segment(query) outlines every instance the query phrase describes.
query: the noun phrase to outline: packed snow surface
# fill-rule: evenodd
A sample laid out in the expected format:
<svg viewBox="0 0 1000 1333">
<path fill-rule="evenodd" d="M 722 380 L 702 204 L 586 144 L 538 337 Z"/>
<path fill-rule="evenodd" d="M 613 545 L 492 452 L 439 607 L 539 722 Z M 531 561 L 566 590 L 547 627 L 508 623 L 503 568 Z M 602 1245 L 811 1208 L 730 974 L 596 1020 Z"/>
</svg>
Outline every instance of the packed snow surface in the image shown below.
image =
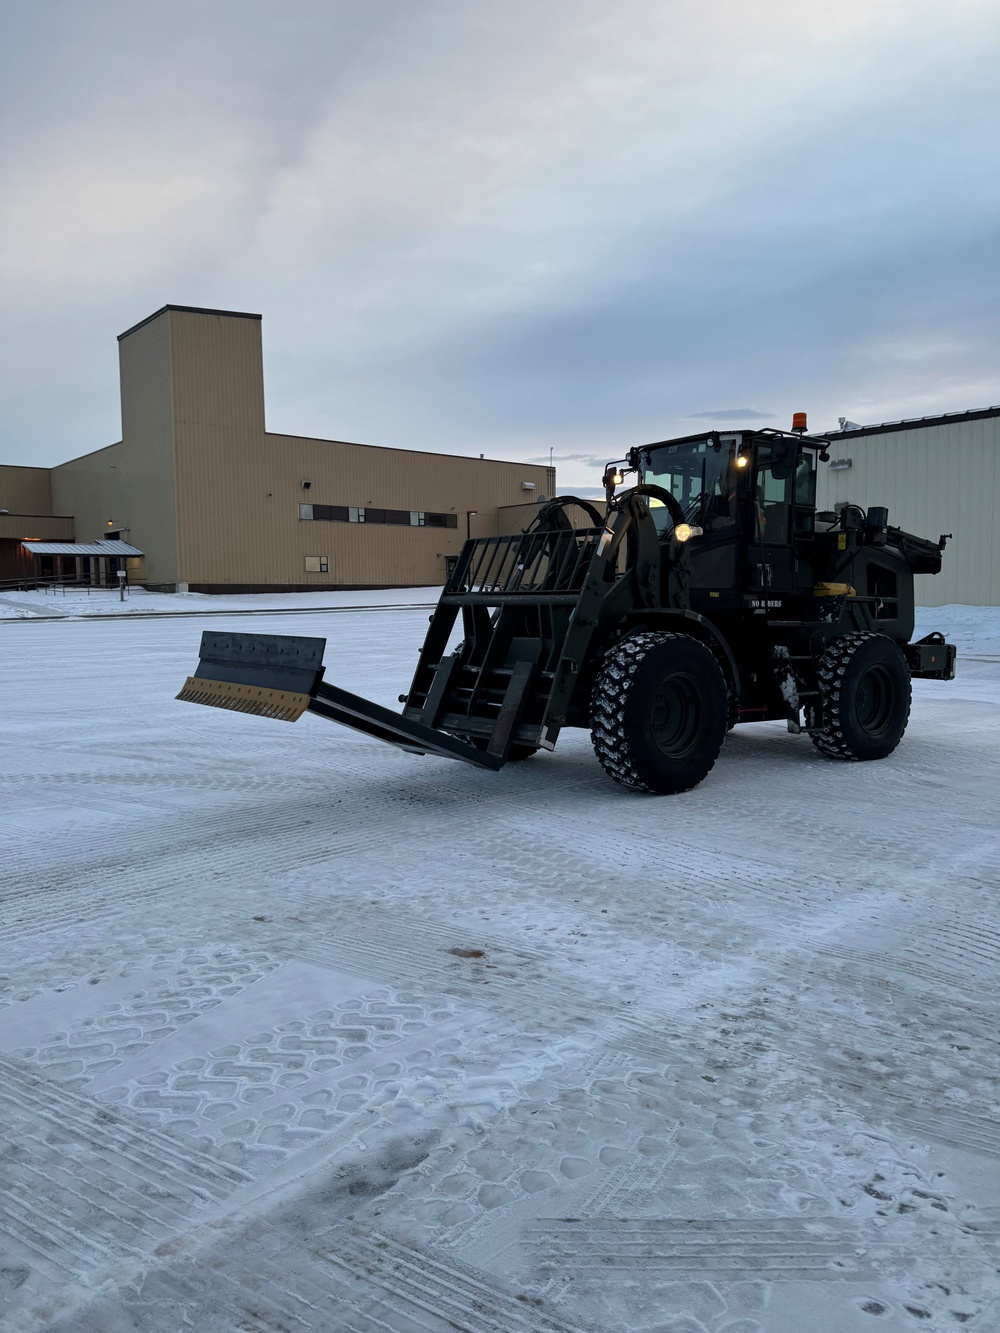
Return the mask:
<svg viewBox="0 0 1000 1333">
<path fill-rule="evenodd" d="M 292 594 L 211 595 L 194 593 L 157 593 L 138 587 L 128 588 L 122 600 L 119 589 L 54 586 L 23 592 L 17 591 L 0 594 L 0 619 L 37 619 L 166 615 L 181 616 L 315 611 L 320 610 L 351 610 L 394 605 L 434 605 L 440 593 L 440 587 L 378 589 L 343 592 L 321 591 Z"/>
<path fill-rule="evenodd" d="M 829 760 L 776 723 L 736 728 L 707 781 L 681 797 L 635 796 L 607 780 L 582 732 L 566 732 L 556 750 L 494 774 L 389 748 L 308 715 L 294 726 L 174 702 L 206 627 L 327 636 L 327 678 L 391 706 L 409 681 L 428 611 L 391 607 L 433 599 L 422 591 L 352 597 L 382 610 L 310 611 L 304 598 L 258 600 L 297 614 L 226 619 L 234 599 L 163 598 L 219 617 L 96 619 L 75 605 L 56 621 L 17 611 L 0 629 L 0 885 L 0 1325 L 6 1333 L 237 1333 L 868 1333 L 1000 1329 L 1000 1120 L 997 886 L 1000 795 L 1000 611 L 960 606 L 920 612 L 920 631 L 943 628 L 962 651 L 956 682 L 917 682 L 908 736 L 886 762 L 850 765 Z"/>
</svg>

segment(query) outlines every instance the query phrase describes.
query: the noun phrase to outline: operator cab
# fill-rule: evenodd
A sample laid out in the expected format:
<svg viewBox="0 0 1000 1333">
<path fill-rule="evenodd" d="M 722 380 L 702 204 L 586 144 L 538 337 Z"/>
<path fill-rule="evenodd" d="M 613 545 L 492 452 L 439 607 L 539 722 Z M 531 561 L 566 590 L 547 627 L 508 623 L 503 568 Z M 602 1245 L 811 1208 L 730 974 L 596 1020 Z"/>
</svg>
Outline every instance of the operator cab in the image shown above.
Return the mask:
<svg viewBox="0 0 1000 1333">
<path fill-rule="evenodd" d="M 817 458 L 824 445 L 778 431 L 713 432 L 633 449 L 628 460 L 642 482 L 662 488 L 678 501 L 688 528 L 683 553 L 692 608 L 716 617 L 746 610 L 781 610 L 788 599 L 812 591 L 812 573 L 803 557 L 815 527 Z M 661 543 L 677 543 L 682 530 L 663 501 L 650 495 L 648 503 Z"/>
</svg>

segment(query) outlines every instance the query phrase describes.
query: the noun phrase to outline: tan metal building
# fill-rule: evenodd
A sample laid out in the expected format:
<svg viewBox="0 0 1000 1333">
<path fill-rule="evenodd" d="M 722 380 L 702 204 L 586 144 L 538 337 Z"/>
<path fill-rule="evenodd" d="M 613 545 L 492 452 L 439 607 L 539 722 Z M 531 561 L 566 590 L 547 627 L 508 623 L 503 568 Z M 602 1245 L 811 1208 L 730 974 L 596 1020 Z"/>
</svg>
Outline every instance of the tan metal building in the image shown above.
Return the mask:
<svg viewBox="0 0 1000 1333">
<path fill-rule="evenodd" d="M 23 567 L 22 538 L 89 541 L 114 534 L 145 552 L 129 577 L 150 587 L 199 591 L 243 591 L 426 585 L 443 583 L 447 558 L 457 554 L 467 534 L 486 535 L 500 531 L 501 509 L 554 495 L 555 470 L 542 466 L 277 434 L 265 428 L 260 315 L 167 305 L 119 337 L 123 440 L 51 469 L 0 467 L 0 533 L 0 562 Z"/>
<path fill-rule="evenodd" d="M 34 467 L 4 466 L 0 468 L 0 583 L 30 575 L 33 571 L 32 558 L 20 547 L 24 539 L 69 540 L 73 538 L 74 526 L 72 515 L 60 516 L 53 512 L 50 469 Z"/>
<path fill-rule="evenodd" d="M 20 545 L 26 539 L 87 542 L 118 536 L 145 553 L 143 561 L 130 561 L 130 577 L 151 587 L 217 591 L 286 590 L 438 584 L 465 537 L 513 531 L 531 519 L 530 502 L 555 494 L 555 473 L 541 466 L 283 435 L 265 429 L 260 315 L 167 306 L 119 336 L 123 440 L 52 469 L 0 466 L 0 582 L 30 573 L 32 561 Z M 980 410 L 842 430 L 833 434 L 833 462 L 820 471 L 820 505 L 829 508 L 842 501 L 889 505 L 891 523 L 925 536 L 953 532 L 940 576 L 916 580 L 922 603 L 1000 604 L 1000 406 Z"/>
<path fill-rule="evenodd" d="M 932 607 L 951 603 L 1000 606 L 1000 406 L 978 410 L 841 430 L 831 435 L 831 460 L 819 473 L 819 506 L 830 509 L 843 502 L 888 505 L 890 524 L 934 540 L 942 533 L 951 533 L 940 575 L 915 579 L 917 602 Z"/>
</svg>

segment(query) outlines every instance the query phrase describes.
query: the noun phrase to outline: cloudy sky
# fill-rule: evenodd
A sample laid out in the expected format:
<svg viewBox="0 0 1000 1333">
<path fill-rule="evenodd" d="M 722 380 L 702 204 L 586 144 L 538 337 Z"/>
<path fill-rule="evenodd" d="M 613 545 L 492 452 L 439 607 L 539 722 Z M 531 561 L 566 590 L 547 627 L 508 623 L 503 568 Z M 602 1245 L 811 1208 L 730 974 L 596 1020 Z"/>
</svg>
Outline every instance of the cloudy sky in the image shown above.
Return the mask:
<svg viewBox="0 0 1000 1333">
<path fill-rule="evenodd" d="M 787 426 L 792 410 L 808 409 L 814 429 L 1000 403 L 1000 7 L 995 0 L 405 0 L 0 0 L 0 462 L 50 465 L 120 438 L 116 335 L 167 302 L 262 313 L 268 428 L 282 432 L 539 461 L 554 454 L 564 486 L 595 483 L 595 466 L 636 443 L 739 420 Z"/>
</svg>

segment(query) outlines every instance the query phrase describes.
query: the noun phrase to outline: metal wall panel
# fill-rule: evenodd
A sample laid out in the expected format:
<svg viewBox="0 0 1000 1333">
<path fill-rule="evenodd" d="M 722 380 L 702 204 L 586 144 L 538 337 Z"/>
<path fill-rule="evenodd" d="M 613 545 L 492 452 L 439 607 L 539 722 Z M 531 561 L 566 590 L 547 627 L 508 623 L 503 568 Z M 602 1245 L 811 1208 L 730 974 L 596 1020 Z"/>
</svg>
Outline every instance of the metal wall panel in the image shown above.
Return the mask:
<svg viewBox="0 0 1000 1333">
<path fill-rule="evenodd" d="M 0 509 L 6 509 L 13 513 L 43 515 L 52 513 L 52 499 L 49 469 L 8 465 L 0 465 Z"/>
<path fill-rule="evenodd" d="M 532 481 L 541 495 L 552 485 L 546 468 L 268 434 L 254 440 L 217 429 L 189 433 L 188 444 L 199 463 L 184 499 L 184 566 L 190 584 L 402 585 L 443 583 L 446 556 L 458 553 L 469 528 L 475 536 L 495 532 L 498 508 L 522 497 L 521 481 Z M 454 514 L 454 529 L 300 520 L 301 503 Z M 327 556 L 330 570 L 326 575 L 305 573 L 305 556 Z"/>
<path fill-rule="evenodd" d="M 118 443 L 58 466 L 52 470 L 53 505 L 60 512 L 74 516 L 72 539 L 80 541 L 92 541 L 102 537 L 109 530 L 108 521 L 115 527 L 125 523 L 126 508 L 124 494 L 123 463 L 124 452 L 122 444 Z"/>
<path fill-rule="evenodd" d="M 458 553 L 465 536 L 469 511 L 476 510 L 474 533 L 494 531 L 498 507 L 525 499 L 522 481 L 534 484 L 534 495 L 550 494 L 555 478 L 548 468 L 266 433 L 264 423 L 260 322 L 253 318 L 169 311 L 147 328 L 169 320 L 175 432 L 179 549 L 178 580 L 191 585 L 402 586 L 443 582 L 446 555 Z M 299 520 L 300 503 L 455 514 L 456 528 L 444 529 Z M 322 575 L 305 571 L 305 556 L 327 556 L 330 571 Z"/>
<path fill-rule="evenodd" d="M 6 514 L 0 512 L 0 581 L 31 577 L 35 573 L 32 557 L 24 552 L 21 546 L 22 539 L 73 538 L 73 518 L 64 516 L 53 516 L 49 469 L 3 465 L 0 469 L 0 509 L 12 511 Z"/>
<path fill-rule="evenodd" d="M 178 580 L 178 553 L 174 448 L 174 389 L 171 368 L 170 314 L 162 314 L 123 336 L 119 341 L 122 417 L 123 514 L 108 515 L 128 529 L 131 542 L 148 553 L 145 563 L 146 582 L 155 585 L 173 585 Z"/>
<path fill-rule="evenodd" d="M 1000 517 L 1000 418 L 992 417 L 840 439 L 833 434 L 830 459 L 851 458 L 851 469 L 831 472 L 829 465 L 820 464 L 819 507 L 830 508 L 842 501 L 889 506 L 889 523 L 933 540 L 946 531 L 954 534 L 944 553 L 942 572 L 936 576 L 916 576 L 915 587 L 918 604 L 930 606 L 958 603 L 973 605 L 1000 605 L 1000 538 L 996 532 Z"/>
<path fill-rule="evenodd" d="M 72 517 L 43 515 L 0 515 L 0 539 L 7 540 L 74 540 L 74 521 Z"/>
<path fill-rule="evenodd" d="M 555 473 L 546 467 L 279 435 L 265 432 L 260 317 L 166 308 L 120 337 L 123 441 L 52 470 L 53 497 L 76 517 L 75 538 L 92 539 L 108 531 L 108 520 L 146 553 L 146 579 L 152 585 L 265 586 L 402 586 L 443 582 L 446 557 L 458 553 L 469 527 L 475 536 L 496 532 L 499 508 L 554 493 Z M 300 520 L 300 503 L 454 514 L 454 529 Z M 315 574 L 305 569 L 306 556 L 326 556 L 329 571 Z"/>
</svg>

